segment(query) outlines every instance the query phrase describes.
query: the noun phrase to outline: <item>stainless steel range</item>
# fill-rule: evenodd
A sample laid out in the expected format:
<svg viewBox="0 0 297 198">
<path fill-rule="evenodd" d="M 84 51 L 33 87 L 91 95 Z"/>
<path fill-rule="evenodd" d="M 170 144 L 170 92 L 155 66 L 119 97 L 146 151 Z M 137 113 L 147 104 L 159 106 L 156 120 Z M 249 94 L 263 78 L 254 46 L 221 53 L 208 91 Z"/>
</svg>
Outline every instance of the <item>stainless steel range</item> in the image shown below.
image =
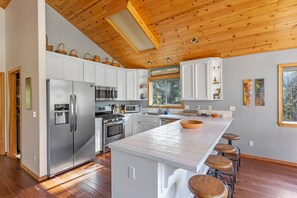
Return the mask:
<svg viewBox="0 0 297 198">
<path fill-rule="evenodd" d="M 112 110 L 110 106 L 101 106 L 96 109 L 95 116 L 97 117 L 101 117 L 103 121 L 102 134 L 102 147 L 103 153 L 109 152 L 110 150 L 108 146 L 106 146 L 110 143 L 118 140 L 124 138 L 125 130 L 125 123 L 124 116 L 119 114 L 112 114 Z"/>
</svg>

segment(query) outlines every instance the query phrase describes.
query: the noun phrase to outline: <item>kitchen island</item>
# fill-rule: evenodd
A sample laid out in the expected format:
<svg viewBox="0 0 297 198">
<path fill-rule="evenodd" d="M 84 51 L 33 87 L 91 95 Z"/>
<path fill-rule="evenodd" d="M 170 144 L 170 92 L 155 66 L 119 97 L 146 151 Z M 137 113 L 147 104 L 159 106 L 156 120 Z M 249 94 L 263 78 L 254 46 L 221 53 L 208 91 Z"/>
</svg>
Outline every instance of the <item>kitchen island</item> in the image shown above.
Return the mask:
<svg viewBox="0 0 297 198">
<path fill-rule="evenodd" d="M 187 184 L 189 178 L 195 174 L 206 174 L 207 168 L 204 163 L 208 156 L 213 153 L 213 149 L 224 133 L 232 122 L 232 118 L 189 117 L 183 117 L 183 119 L 197 119 L 204 123 L 199 129 L 183 129 L 178 121 L 148 131 L 110 144 L 112 155 L 112 198 L 140 198 L 168 198 L 191 197 Z"/>
</svg>

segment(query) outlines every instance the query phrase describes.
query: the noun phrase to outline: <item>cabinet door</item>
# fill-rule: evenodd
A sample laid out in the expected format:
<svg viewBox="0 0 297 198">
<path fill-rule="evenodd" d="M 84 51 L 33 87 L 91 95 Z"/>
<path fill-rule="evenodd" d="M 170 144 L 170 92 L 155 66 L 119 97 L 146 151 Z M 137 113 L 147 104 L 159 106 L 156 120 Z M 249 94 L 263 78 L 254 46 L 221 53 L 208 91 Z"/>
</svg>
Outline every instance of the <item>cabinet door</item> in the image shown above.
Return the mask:
<svg viewBox="0 0 297 198">
<path fill-rule="evenodd" d="M 83 71 L 84 77 L 84 82 L 95 83 L 95 67 L 93 63 L 85 62 L 84 63 L 84 73 Z"/>
<path fill-rule="evenodd" d="M 52 78 L 57 79 L 63 79 L 63 59 L 57 55 L 47 53 L 46 58 L 46 78 L 48 79 Z"/>
<path fill-rule="evenodd" d="M 146 123 L 145 124 L 145 131 L 150 130 L 156 128 L 160 126 L 160 124 L 156 123 L 152 123 L 148 122 Z"/>
<path fill-rule="evenodd" d="M 125 70 L 119 69 L 117 71 L 117 86 L 118 96 L 118 100 L 126 100 L 126 74 Z"/>
<path fill-rule="evenodd" d="M 186 62 L 181 65 L 181 79 L 182 95 L 182 99 L 185 100 L 194 100 L 195 98 L 195 66 L 193 62 Z"/>
<path fill-rule="evenodd" d="M 101 65 L 95 65 L 95 82 L 96 86 L 101 86 L 105 87 L 107 86 L 106 83 L 107 80 L 106 75 L 106 67 Z"/>
<path fill-rule="evenodd" d="M 106 75 L 107 79 L 106 83 L 107 87 L 114 87 L 114 89 L 117 85 L 117 81 L 116 77 L 117 78 L 116 74 L 117 72 L 115 68 L 110 67 L 106 67 Z"/>
<path fill-rule="evenodd" d="M 135 126 L 135 130 L 133 134 L 134 135 L 135 135 L 139 133 L 141 133 L 145 131 L 145 123 L 140 121 L 138 121 L 137 123 L 136 121 L 134 128 Z"/>
<path fill-rule="evenodd" d="M 200 100 L 210 100 L 210 91 L 209 72 L 209 61 L 199 61 L 195 62 L 195 99 Z"/>
<path fill-rule="evenodd" d="M 125 137 L 128 137 L 132 135 L 132 130 L 131 125 L 132 127 L 131 118 L 130 116 L 125 116 Z"/>
<path fill-rule="evenodd" d="M 72 58 L 64 58 L 64 78 L 65 80 L 80 81 L 82 82 L 83 80 L 83 64 L 82 60 L 76 60 Z"/>
<path fill-rule="evenodd" d="M 95 121 L 95 152 L 97 153 L 102 151 L 102 118 L 96 118 Z"/>
<path fill-rule="evenodd" d="M 137 92 L 136 88 L 137 90 L 136 83 L 136 71 L 134 70 L 127 70 L 126 73 L 126 83 L 127 81 L 126 86 L 126 96 L 127 100 L 134 100 L 138 97 L 136 97 Z"/>
</svg>

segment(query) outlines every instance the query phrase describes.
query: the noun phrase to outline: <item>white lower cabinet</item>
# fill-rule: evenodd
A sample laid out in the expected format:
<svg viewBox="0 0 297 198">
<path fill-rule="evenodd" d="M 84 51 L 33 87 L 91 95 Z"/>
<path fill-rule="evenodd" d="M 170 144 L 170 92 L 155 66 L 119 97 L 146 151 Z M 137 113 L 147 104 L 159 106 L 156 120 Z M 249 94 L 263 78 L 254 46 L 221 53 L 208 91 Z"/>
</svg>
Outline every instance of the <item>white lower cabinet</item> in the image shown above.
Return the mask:
<svg viewBox="0 0 297 198">
<path fill-rule="evenodd" d="M 131 115 L 125 115 L 125 137 L 128 137 L 132 135 L 132 120 Z"/>
<path fill-rule="evenodd" d="M 95 152 L 97 153 L 102 152 L 102 129 L 103 131 L 102 124 L 102 118 L 96 118 L 95 121 Z"/>
<path fill-rule="evenodd" d="M 160 117 L 156 116 L 139 115 L 135 115 L 133 116 L 132 117 L 132 126 L 133 126 L 132 130 L 132 134 L 135 135 L 142 132 L 153 129 L 153 128 L 157 128 L 157 127 L 161 126 L 161 121 Z"/>
</svg>

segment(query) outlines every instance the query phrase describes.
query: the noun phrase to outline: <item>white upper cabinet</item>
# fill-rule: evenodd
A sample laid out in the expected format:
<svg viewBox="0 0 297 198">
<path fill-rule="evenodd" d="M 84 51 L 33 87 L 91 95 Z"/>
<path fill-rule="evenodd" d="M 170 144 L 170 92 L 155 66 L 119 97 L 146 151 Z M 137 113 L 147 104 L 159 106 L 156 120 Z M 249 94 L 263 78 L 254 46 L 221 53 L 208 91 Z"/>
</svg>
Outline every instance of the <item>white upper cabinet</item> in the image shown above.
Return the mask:
<svg viewBox="0 0 297 198">
<path fill-rule="evenodd" d="M 83 64 L 84 66 L 84 73 L 83 71 L 84 76 L 84 80 L 83 80 L 84 82 L 95 83 L 95 64 L 90 62 L 85 61 Z"/>
<path fill-rule="evenodd" d="M 118 98 L 116 99 L 121 100 L 126 100 L 126 71 L 123 69 L 117 69 L 117 84 Z"/>
<path fill-rule="evenodd" d="M 80 60 L 76 58 L 69 57 L 65 57 L 63 62 L 64 68 L 64 79 L 66 80 L 79 81 L 83 81 L 83 62 Z"/>
<path fill-rule="evenodd" d="M 107 87 L 114 87 L 114 89 L 117 85 L 117 69 L 114 67 L 107 67 L 106 70 L 106 75 L 107 79 L 106 84 Z"/>
<path fill-rule="evenodd" d="M 204 61 L 204 60 L 202 61 L 198 61 L 194 63 L 195 65 L 194 74 L 196 88 L 195 89 L 195 99 L 200 100 L 208 100 L 210 99 L 210 95 L 209 71 L 210 67 L 209 66 L 209 61 Z"/>
<path fill-rule="evenodd" d="M 95 85 L 98 86 L 106 86 L 106 80 L 107 82 L 106 73 L 106 67 L 102 65 L 96 65 L 95 68 Z"/>
<path fill-rule="evenodd" d="M 126 95 L 127 93 L 126 98 L 128 100 L 137 100 L 137 74 L 136 70 L 131 69 L 127 69 L 129 70 L 126 70 Z"/>
<path fill-rule="evenodd" d="M 117 81 L 116 68 L 110 66 L 106 66 L 102 64 L 96 64 L 95 67 L 95 82 L 96 86 L 109 87 L 116 87 L 117 83 Z"/>
<path fill-rule="evenodd" d="M 222 62 L 220 58 L 206 58 L 208 59 L 203 59 L 184 62 L 181 63 L 181 74 L 182 96 L 183 100 L 222 100 Z"/>
<path fill-rule="evenodd" d="M 182 94 L 182 99 L 185 100 L 194 100 L 195 98 L 195 75 L 195 66 L 194 62 L 188 62 L 186 63 L 181 63 L 181 76 Z"/>
<path fill-rule="evenodd" d="M 57 79 L 62 79 L 63 77 L 63 59 L 61 57 L 57 56 L 56 55 L 51 53 L 47 53 L 46 58 L 46 78 L 48 79 L 52 78 Z"/>
</svg>

